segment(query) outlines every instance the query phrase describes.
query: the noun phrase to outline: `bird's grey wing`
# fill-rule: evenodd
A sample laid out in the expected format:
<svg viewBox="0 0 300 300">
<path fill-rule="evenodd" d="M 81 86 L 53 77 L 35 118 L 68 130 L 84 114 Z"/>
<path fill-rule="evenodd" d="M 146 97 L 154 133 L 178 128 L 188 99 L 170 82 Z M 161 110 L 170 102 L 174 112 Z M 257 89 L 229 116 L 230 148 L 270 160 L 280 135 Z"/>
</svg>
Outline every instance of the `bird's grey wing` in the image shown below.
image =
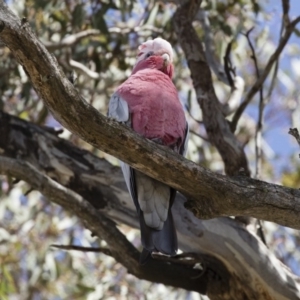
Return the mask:
<svg viewBox="0 0 300 300">
<path fill-rule="evenodd" d="M 107 114 L 107 116 L 119 122 L 125 123 L 127 126 L 131 126 L 130 118 L 130 114 L 128 104 L 118 93 L 114 93 L 111 98 L 109 102 L 109 106 Z M 136 188 L 135 179 L 134 175 L 133 170 L 129 165 L 121 161 L 120 160 L 120 165 L 123 173 L 126 184 L 131 196 L 134 201 L 137 210 L 139 210 L 136 193 Z"/>
<path fill-rule="evenodd" d="M 132 168 L 127 164 L 121 161 L 120 160 L 120 164 L 127 187 L 132 199 L 133 199 L 138 215 L 140 212 L 140 207 L 138 201 L 137 194 L 136 181 L 134 172 L 135 172 L 133 168 Z"/>
<path fill-rule="evenodd" d="M 125 179 L 128 188 L 136 206 L 138 213 L 142 212 L 145 224 L 151 228 L 158 230 L 162 230 L 164 224 L 168 217 L 169 208 L 172 206 L 176 195 L 176 191 L 168 186 L 152 178 L 151 178 L 123 163 L 121 166 Z M 185 155 L 187 151 L 189 132 L 189 127 L 187 122 L 186 124 L 185 133 L 183 143 L 179 150 L 180 154 Z"/>
<path fill-rule="evenodd" d="M 132 168 L 128 165 L 120 161 L 121 167 L 125 180 L 128 189 L 136 207 L 138 213 L 144 220 L 145 224 L 151 228 L 159 230 L 163 228 L 165 221 L 167 220 L 169 209 L 171 194 L 172 192 L 170 188 L 164 184 Z"/>
<path fill-rule="evenodd" d="M 128 104 L 118 93 L 114 93 L 111 98 L 109 102 L 109 104 L 107 116 L 114 119 L 119 122 L 123 122 L 130 126 L 130 116 Z"/>
<path fill-rule="evenodd" d="M 134 172 L 136 176 L 135 177 L 137 197 L 140 208 L 143 213 L 146 225 L 157 230 L 161 230 L 167 218 L 169 209 L 170 193 L 170 187 L 140 172 L 135 170 Z"/>
</svg>

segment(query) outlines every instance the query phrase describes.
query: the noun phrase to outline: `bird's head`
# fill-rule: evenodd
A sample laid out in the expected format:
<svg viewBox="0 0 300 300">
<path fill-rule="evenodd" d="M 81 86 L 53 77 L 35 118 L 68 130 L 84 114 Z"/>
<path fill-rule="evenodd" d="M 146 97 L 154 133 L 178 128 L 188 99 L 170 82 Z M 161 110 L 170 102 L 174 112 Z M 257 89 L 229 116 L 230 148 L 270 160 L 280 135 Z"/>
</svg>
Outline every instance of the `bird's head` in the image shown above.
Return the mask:
<svg viewBox="0 0 300 300">
<path fill-rule="evenodd" d="M 132 73 L 134 73 L 142 69 L 148 68 L 157 69 L 168 75 L 171 79 L 173 75 L 173 50 L 171 44 L 165 40 L 161 38 L 155 38 L 157 39 L 147 41 L 140 45 L 138 49 L 137 60 Z"/>
</svg>

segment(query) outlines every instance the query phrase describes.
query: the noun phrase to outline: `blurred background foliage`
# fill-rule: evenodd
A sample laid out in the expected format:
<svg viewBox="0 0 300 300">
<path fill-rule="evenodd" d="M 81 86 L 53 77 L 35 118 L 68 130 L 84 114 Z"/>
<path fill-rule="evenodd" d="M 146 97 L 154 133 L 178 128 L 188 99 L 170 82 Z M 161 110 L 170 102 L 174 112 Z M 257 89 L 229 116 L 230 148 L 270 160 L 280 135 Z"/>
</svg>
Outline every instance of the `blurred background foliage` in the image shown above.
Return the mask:
<svg viewBox="0 0 300 300">
<path fill-rule="evenodd" d="M 191 131 L 188 158 L 217 172 L 223 173 L 223 163 L 217 151 L 207 140 L 200 109 L 195 97 L 188 67 L 173 29 L 172 18 L 177 6 L 166 1 L 142 0 L 63 0 L 6 0 L 8 4 L 20 18 L 25 17 L 31 27 L 58 61 L 62 69 L 70 76 L 74 70 L 77 78 L 74 85 L 94 107 L 105 114 L 110 96 L 116 87 L 130 75 L 138 45 L 150 38 L 163 37 L 173 45 L 175 54 L 175 71 L 174 82 L 179 91 L 180 98 L 186 107 Z M 201 299 L 197 294 L 139 280 L 127 274 L 125 269 L 111 258 L 99 253 L 84 253 L 76 251 L 63 251 L 51 248 L 50 244 L 69 244 L 100 247 L 104 242 L 92 237 L 77 218 L 55 205 L 48 202 L 40 193 L 33 191 L 23 182 L 14 182 L 9 178 L 2 176 L 0 183 L 0 299 Z M 213 38 L 213 58 L 222 64 L 228 43 L 232 42 L 231 59 L 237 74 L 244 79 L 246 92 L 256 80 L 255 69 L 249 44 L 244 34 L 253 27 L 250 38 L 254 46 L 259 69 L 263 70 L 266 62 L 278 44 L 282 23 L 282 9 L 280 1 L 230 0 L 207 1 L 202 4 L 203 11 L 196 18 L 194 25 L 202 40 L 209 33 Z M 299 33 L 297 30 L 283 52 L 277 67 L 273 69 L 264 86 L 265 102 L 262 150 L 263 150 L 261 179 L 296 188 L 300 186 L 300 168 L 297 145 L 287 133 L 289 127 L 299 127 L 300 117 L 299 95 L 300 65 L 300 50 Z M 59 127 L 34 90 L 25 72 L 16 62 L 8 49 L 0 44 L 0 108 L 6 112 L 37 124 Z M 269 246 L 283 262 L 289 266 L 295 274 L 300 275 L 300 243 L 299 232 L 264 221 L 264 228 Z M 254 141 L 258 112 L 258 95 L 248 107 L 239 122 L 236 135 L 245 148 L 251 169 L 254 175 L 255 158 Z M 65 130 L 62 136 L 80 147 L 85 148 L 115 164 L 116 160 L 92 147 Z M 225 104 L 231 90 L 213 75 L 215 88 L 220 101 Z M 139 240 L 138 233 L 130 228 L 121 226 L 129 239 L 138 246 Z M 291 13 L 300 9 L 299 3 L 295 0 L 291 4 Z M 201 23 L 203 16 L 208 23 L 210 32 L 206 32 Z"/>
</svg>

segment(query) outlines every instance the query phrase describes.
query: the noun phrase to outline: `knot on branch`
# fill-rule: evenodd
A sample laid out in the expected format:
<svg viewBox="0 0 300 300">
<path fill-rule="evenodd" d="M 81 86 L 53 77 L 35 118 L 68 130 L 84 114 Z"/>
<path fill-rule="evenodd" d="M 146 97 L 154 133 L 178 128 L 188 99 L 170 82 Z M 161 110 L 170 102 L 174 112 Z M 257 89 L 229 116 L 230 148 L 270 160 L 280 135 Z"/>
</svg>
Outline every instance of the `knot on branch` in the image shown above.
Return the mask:
<svg viewBox="0 0 300 300">
<path fill-rule="evenodd" d="M 184 207 L 192 212 L 194 216 L 199 216 L 200 214 L 200 210 L 197 206 L 196 208 L 194 201 L 190 200 L 188 200 L 188 201 L 184 203 Z"/>
<path fill-rule="evenodd" d="M 218 215 L 218 213 L 214 204 L 212 200 L 203 196 L 200 196 L 196 199 L 189 199 L 184 203 L 184 207 L 189 210 L 194 214 L 194 216 L 200 219 L 209 219 L 213 218 Z"/>
</svg>

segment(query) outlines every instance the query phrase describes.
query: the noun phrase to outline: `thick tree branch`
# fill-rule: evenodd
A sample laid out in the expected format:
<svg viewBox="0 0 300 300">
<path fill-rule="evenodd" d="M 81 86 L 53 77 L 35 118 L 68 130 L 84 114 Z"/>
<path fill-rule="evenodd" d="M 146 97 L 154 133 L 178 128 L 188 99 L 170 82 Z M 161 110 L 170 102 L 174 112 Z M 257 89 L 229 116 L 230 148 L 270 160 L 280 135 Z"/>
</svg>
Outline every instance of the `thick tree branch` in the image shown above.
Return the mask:
<svg viewBox="0 0 300 300">
<path fill-rule="evenodd" d="M 129 252 L 121 258 L 123 253 L 115 254 L 123 264 L 138 277 L 176 286 L 212 295 L 211 299 L 299 299 L 299 289 L 296 279 L 265 247 L 259 240 L 239 224 L 230 219 L 225 218 L 202 221 L 195 218 L 183 206 L 182 196 L 177 198 L 172 209 L 174 213 L 181 249 L 190 252 L 196 252 L 200 262 L 206 262 L 209 267 L 204 275 L 197 279 L 199 272 L 188 267 L 178 266 L 173 260 L 168 263 L 153 261 L 143 269 L 137 266 L 137 251 L 122 237 L 122 242 L 113 237 L 111 242 L 108 233 L 101 233 L 105 228 L 101 221 L 115 230 L 114 223 L 104 217 L 102 221 L 94 210 L 84 199 L 90 200 L 111 218 L 136 226 L 136 219 L 127 194 L 123 191 L 124 182 L 115 182 L 120 176 L 120 171 L 110 166 L 109 174 L 98 168 L 101 161 L 87 152 L 72 148 L 68 142 L 63 142 L 51 133 L 47 134 L 44 129 L 0 113 L 0 145 L 2 156 L 0 166 L 3 173 L 22 178 L 43 192 L 53 201 L 59 201 L 67 208 L 86 220 L 87 226 L 101 236 L 107 238 L 111 247 L 119 247 L 123 242 Z M 261 210 L 269 217 L 289 223 L 288 217 L 292 216 L 292 223 L 299 226 L 291 212 L 293 201 L 295 211 L 299 211 L 300 194 L 296 191 L 242 177 L 234 177 L 230 178 L 212 173 L 186 160 L 165 148 L 145 140 L 132 132 L 125 127 L 105 118 L 86 103 L 62 73 L 55 60 L 35 37 L 28 26 L 21 25 L 19 21 L 7 8 L 3 1 L 0 1 L 0 39 L 9 47 L 16 58 L 23 66 L 37 91 L 60 122 L 91 144 L 129 163 L 138 169 L 182 191 L 193 199 L 190 206 L 200 215 L 199 208 L 204 210 L 204 216 L 209 217 L 236 209 L 250 214 Z M 40 162 L 44 167 L 43 171 L 65 185 L 73 185 L 81 196 L 60 185 L 38 170 Z M 264 209 L 272 205 L 280 205 L 280 209 L 275 207 L 271 217 Z M 27 144 L 28 140 L 32 140 L 38 151 L 31 151 Z M 208 89 L 214 96 L 216 108 L 217 100 L 208 81 Z M 34 157 L 38 156 L 38 164 L 31 168 Z M 223 120 L 218 120 L 217 130 L 224 125 Z M 34 177 L 28 175 L 30 171 L 35 171 Z M 3 156 L 8 155 L 19 159 L 11 159 Z M 69 151 L 74 155 L 71 160 L 68 155 Z M 49 146 L 54 147 L 56 151 L 52 151 Z M 11 134 L 19 131 L 20 135 Z M 238 163 L 232 170 L 237 170 Z M 78 206 L 72 209 L 75 202 Z M 191 2 L 200 4 L 198 0 Z M 198 204 L 199 199 L 204 202 Z M 118 202 L 111 201 L 117 198 Z"/>
<path fill-rule="evenodd" d="M 23 29 L 18 19 L 0 1 L 0 37 L 11 50 L 18 61 L 22 64 L 36 89 L 58 121 L 71 131 L 92 145 L 128 163 L 138 170 L 175 188 L 190 198 L 189 207 L 198 217 L 205 218 L 232 215 L 245 215 L 279 223 L 283 225 L 300 229 L 299 215 L 300 209 L 300 191 L 239 176 L 228 177 L 213 173 L 184 158 L 167 148 L 146 140 L 123 125 L 108 119 L 99 113 L 85 101 L 61 71 L 55 60 L 36 38 L 29 28 Z M 188 51 L 188 61 L 193 74 L 197 74 L 201 70 L 201 77 L 194 77 L 194 83 L 203 108 L 208 131 L 211 139 L 215 139 L 215 143 L 220 146 L 227 168 L 231 171 L 235 170 L 237 166 L 245 166 L 246 160 L 244 153 L 235 138 L 230 131 L 225 119 L 219 110 L 216 98 L 211 83 L 210 71 L 206 76 L 202 75 L 209 70 L 205 61 L 198 51 L 202 47 L 196 35 L 194 40 L 197 44 L 189 44 L 190 41 L 182 41 L 184 50 L 195 49 L 194 56 Z M 195 31 L 191 31 L 186 22 L 179 18 L 183 22 L 181 36 L 192 36 L 184 32 L 186 28 L 193 37 Z M 207 82 L 197 80 L 208 77 Z M 202 90 L 203 84 L 208 90 Z"/>
<path fill-rule="evenodd" d="M 290 5 L 289 0 L 283 0 L 281 1 L 282 3 L 283 18 L 283 22 L 286 24 L 290 23 L 289 22 L 289 15 Z"/>
<path fill-rule="evenodd" d="M 40 191 L 43 195 L 47 197 L 53 202 L 69 210 L 80 218 L 90 230 L 100 238 L 103 238 L 108 244 L 113 256 L 124 265 L 135 273 L 139 268 L 138 261 L 139 253 L 117 228 L 115 223 L 101 214 L 89 203 L 82 197 L 71 190 L 63 186 L 49 177 L 41 173 L 39 170 L 29 163 L 18 159 L 13 159 L 6 157 L 0 155 L 0 174 L 8 175 L 27 182 L 35 189 Z"/>
<path fill-rule="evenodd" d="M 183 263 L 166 263 L 162 260 L 158 261 L 152 260 L 145 266 L 139 266 L 138 260 L 139 254 L 134 247 L 116 227 L 114 222 L 98 212 L 93 206 L 80 196 L 72 191 L 64 187 L 39 171 L 35 167 L 24 161 L 8 158 L 0 155 L 0 174 L 5 174 L 26 181 L 34 188 L 38 190 L 51 201 L 63 207 L 78 216 L 90 230 L 100 238 L 102 238 L 108 243 L 111 254 L 117 261 L 121 263 L 127 268 L 129 272 L 141 279 L 158 282 L 204 293 L 206 293 L 208 279 L 208 275 L 204 273 L 198 278 L 199 271 L 195 270 L 192 266 L 183 265 Z M 190 278 L 197 278 L 193 280 Z"/>
<path fill-rule="evenodd" d="M 228 218 L 222 218 L 204 221 L 196 218 L 184 208 L 184 198 L 178 194 L 172 209 L 178 234 L 180 249 L 186 252 L 174 260 L 185 269 L 189 265 L 193 265 L 199 261 L 204 269 L 198 273 L 202 275 L 198 284 L 202 294 L 206 290 L 212 300 L 219 299 L 267 299 L 259 297 L 262 290 L 273 299 L 280 299 L 279 295 L 288 299 L 298 299 L 299 289 L 295 278 L 274 256 L 265 246 L 240 223 Z M 56 136 L 60 133 L 50 128 L 43 128 L 3 113 L 0 118 L 0 128 L 4 129 L 0 133 L 0 146 L 2 155 L 17 158 L 28 162 L 39 170 L 80 195 L 86 199 L 95 207 L 99 208 L 103 214 L 119 222 L 128 224 L 129 226 L 138 227 L 137 217 L 133 203 L 128 194 L 120 169 L 113 166 L 103 159 L 98 158 L 87 151 L 76 148 L 69 142 Z M 152 269 L 147 269 L 149 279 L 158 281 L 160 277 L 156 277 L 157 268 L 161 268 L 161 265 L 154 265 Z M 178 284 L 178 277 L 171 277 L 169 284 L 182 287 L 182 283 Z M 175 264 L 173 259 L 168 261 Z M 73 206 L 72 201 L 69 206 Z M 183 275 L 179 269 L 179 274 Z M 260 289 L 256 289 L 259 284 Z"/>
<path fill-rule="evenodd" d="M 255 137 L 254 136 L 255 142 L 255 154 L 256 158 L 255 165 L 255 178 L 259 179 L 261 174 L 262 156 L 262 140 L 263 118 L 263 113 L 265 105 L 264 100 L 263 90 L 263 86 L 262 84 L 259 90 L 259 97 L 258 114 L 258 118 L 256 126 Z M 254 28 L 253 26 L 251 29 L 246 32 L 245 37 L 247 38 L 248 44 L 251 50 L 251 57 L 254 63 L 255 70 L 257 80 L 260 76 L 260 73 L 255 49 L 252 43 L 250 38 L 250 34 Z"/>
<path fill-rule="evenodd" d="M 203 120 L 210 142 L 216 146 L 224 161 L 226 174 L 231 175 L 237 174 L 240 168 L 243 168 L 248 175 L 249 171 L 246 157 L 242 147 L 237 140 L 231 131 L 227 120 L 225 119 L 222 106 L 218 100 L 213 87 L 211 72 L 206 60 L 202 44 L 195 30 L 192 25 L 192 21 L 200 6 L 201 0 L 188 1 L 185 5 L 179 6 L 174 16 L 174 26 L 181 46 L 185 54 L 192 78 L 198 101 L 201 107 L 203 115 Z"/>
</svg>

